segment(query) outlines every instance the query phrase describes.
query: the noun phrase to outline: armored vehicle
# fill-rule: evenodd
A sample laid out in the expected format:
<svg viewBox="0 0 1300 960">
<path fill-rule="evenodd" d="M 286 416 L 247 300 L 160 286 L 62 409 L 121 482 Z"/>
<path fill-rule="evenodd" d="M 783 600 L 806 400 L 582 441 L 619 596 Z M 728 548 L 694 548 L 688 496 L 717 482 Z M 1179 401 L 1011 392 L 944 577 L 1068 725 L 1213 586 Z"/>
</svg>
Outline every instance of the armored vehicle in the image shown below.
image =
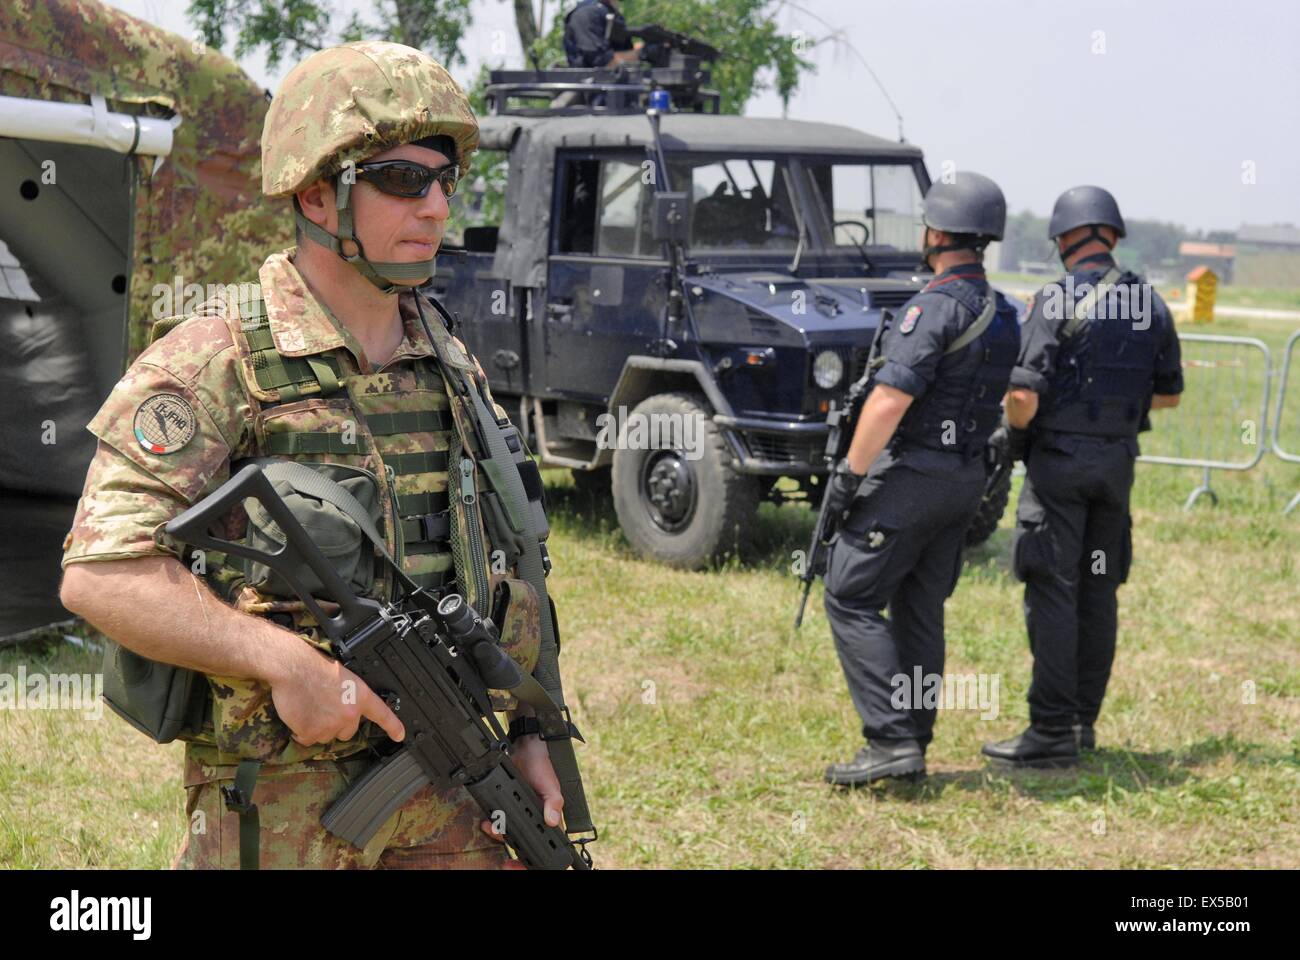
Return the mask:
<svg viewBox="0 0 1300 960">
<path fill-rule="evenodd" d="M 430 291 L 469 318 L 462 333 L 483 364 L 495 395 L 511 412 L 545 466 L 571 468 L 579 485 L 611 493 L 621 529 L 637 551 L 675 566 L 695 569 L 742 548 L 761 500 L 820 502 L 828 412 L 864 372 L 872 337 L 885 311 L 897 309 L 924 284 L 919 211 L 929 180 L 920 148 L 837 125 L 718 114 L 718 96 L 707 89 L 707 60 L 673 51 L 665 67 L 640 64 L 609 70 L 498 71 L 491 74 L 476 180 L 460 192 L 452 226 L 464 230 L 444 245 Z M 969 538 L 978 543 L 990 534 L 1005 507 L 1009 478 L 991 491 Z"/>
</svg>

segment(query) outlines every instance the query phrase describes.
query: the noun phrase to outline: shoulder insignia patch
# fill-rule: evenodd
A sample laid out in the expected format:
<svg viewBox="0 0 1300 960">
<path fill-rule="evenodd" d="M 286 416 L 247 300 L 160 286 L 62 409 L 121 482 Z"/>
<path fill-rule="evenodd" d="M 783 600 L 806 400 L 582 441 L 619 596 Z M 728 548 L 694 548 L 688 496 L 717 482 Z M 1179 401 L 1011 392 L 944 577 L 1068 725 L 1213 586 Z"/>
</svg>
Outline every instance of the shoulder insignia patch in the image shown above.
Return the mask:
<svg viewBox="0 0 1300 960">
<path fill-rule="evenodd" d="M 185 447 L 195 435 L 196 419 L 193 409 L 183 397 L 168 393 L 159 393 L 151 396 L 140 404 L 134 416 L 134 435 L 143 448 L 152 453 L 161 455 L 173 453 Z"/>
<path fill-rule="evenodd" d="M 922 314 L 922 307 L 915 305 L 908 308 L 899 326 L 899 332 L 904 335 L 908 334 L 914 330 L 919 319 Z"/>
</svg>

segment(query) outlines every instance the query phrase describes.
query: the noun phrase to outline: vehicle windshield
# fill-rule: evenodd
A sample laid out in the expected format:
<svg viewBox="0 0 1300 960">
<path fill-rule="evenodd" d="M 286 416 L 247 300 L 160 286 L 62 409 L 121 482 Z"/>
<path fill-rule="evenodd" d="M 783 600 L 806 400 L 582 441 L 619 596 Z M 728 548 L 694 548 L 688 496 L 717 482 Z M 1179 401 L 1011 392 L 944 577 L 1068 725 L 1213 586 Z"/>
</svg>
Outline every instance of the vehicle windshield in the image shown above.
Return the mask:
<svg viewBox="0 0 1300 960">
<path fill-rule="evenodd" d="M 668 157 L 672 189 L 689 194 L 691 205 L 689 246 L 693 252 L 795 251 L 799 243 L 801 221 L 806 234 L 805 250 L 825 247 L 818 237 L 829 238 L 832 250 L 854 250 L 873 245 L 907 252 L 920 250 L 921 191 L 912 166 L 906 163 L 874 163 L 802 156 L 794 164 L 784 158 L 691 156 L 679 154 Z M 813 209 L 796 208 L 800 195 L 808 197 Z M 802 192 L 796 182 L 797 175 L 805 178 Z"/>
<path fill-rule="evenodd" d="M 858 162 L 805 160 L 803 166 L 822 225 L 822 234 L 831 238 L 835 249 L 872 246 L 883 246 L 902 251 L 920 251 L 922 238 L 921 221 L 923 196 L 912 166 L 905 164 L 887 164 Z"/>
</svg>

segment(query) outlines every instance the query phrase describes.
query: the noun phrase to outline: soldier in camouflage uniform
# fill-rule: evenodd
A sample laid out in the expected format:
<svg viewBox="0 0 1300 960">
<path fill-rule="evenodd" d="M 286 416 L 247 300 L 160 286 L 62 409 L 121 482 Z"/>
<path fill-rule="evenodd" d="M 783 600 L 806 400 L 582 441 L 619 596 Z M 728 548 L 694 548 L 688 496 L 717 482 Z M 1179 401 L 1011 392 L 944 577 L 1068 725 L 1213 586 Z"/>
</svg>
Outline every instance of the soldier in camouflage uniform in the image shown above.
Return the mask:
<svg viewBox="0 0 1300 960">
<path fill-rule="evenodd" d="M 184 778 L 191 829 L 177 866 L 234 868 L 239 863 L 238 818 L 222 804 L 240 760 L 262 761 L 255 789 L 263 867 L 485 867 L 509 862 L 465 790 L 447 783 L 427 785 L 398 811 L 362 851 L 323 831 L 320 814 L 373 759 L 368 745 L 405 734 L 389 706 L 335 660 L 302 602 L 262 595 L 219 558 L 196 558 L 161 532 L 164 524 L 229 478 L 232 461 L 268 456 L 348 465 L 372 473 L 385 502 L 383 527 L 389 550 L 416 583 L 436 588 L 452 582 L 484 613 L 504 580 L 512 599 L 501 642 L 528 671 L 538 657 L 538 600 L 533 588 L 494 562 L 474 497 L 459 496 L 479 449 L 453 389 L 462 377 L 483 379 L 482 369 L 445 327 L 438 308 L 411 290 L 430 276 L 457 177 L 466 171 L 479 134 L 464 94 L 439 64 L 417 50 L 393 43 L 361 41 L 317 53 L 290 72 L 267 114 L 262 141 L 264 194 L 293 198 L 301 245 L 268 257 L 257 278 L 235 301 L 211 301 L 153 343 L 129 369 L 88 428 L 100 441 L 65 549 L 62 601 L 139 655 L 203 672 L 211 689 L 210 718 L 186 740 Z M 547 822 L 559 825 L 563 798 L 544 745 L 533 735 L 518 738 L 511 754 L 544 803 Z M 356 703 L 339 693 L 351 681 Z"/>
</svg>

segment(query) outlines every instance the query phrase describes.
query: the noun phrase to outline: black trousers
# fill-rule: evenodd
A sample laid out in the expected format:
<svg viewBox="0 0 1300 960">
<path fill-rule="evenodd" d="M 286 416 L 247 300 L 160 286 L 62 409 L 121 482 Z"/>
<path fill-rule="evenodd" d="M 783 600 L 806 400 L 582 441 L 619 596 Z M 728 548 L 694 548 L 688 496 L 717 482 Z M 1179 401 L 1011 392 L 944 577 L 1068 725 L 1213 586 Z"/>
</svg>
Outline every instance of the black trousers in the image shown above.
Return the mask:
<svg viewBox="0 0 1300 960">
<path fill-rule="evenodd" d="M 825 579 L 825 607 L 849 691 L 868 740 L 916 739 L 925 747 L 931 740 L 936 710 L 919 705 L 921 690 L 912 690 L 915 699 L 898 696 L 900 677 L 912 681 L 918 666 L 922 675 L 942 674 L 944 665 L 944 603 L 959 579 L 964 535 L 979 505 L 984 485 L 984 468 L 979 461 L 965 462 L 956 454 L 917 451 L 914 456 L 904 452 L 897 461 L 883 456 L 868 475 L 830 551 Z"/>
<path fill-rule="evenodd" d="M 1135 441 L 1068 434 L 1045 434 L 1034 439 L 1027 462 L 1028 475 L 1019 500 L 1013 554 L 1014 573 L 1025 582 L 1025 616 L 1034 665 L 1028 700 L 1031 724 L 1047 727 L 1093 725 L 1100 711 L 1115 655 L 1117 627 L 1117 589 L 1127 578 L 1131 561 L 1130 493 L 1134 475 Z"/>
</svg>

